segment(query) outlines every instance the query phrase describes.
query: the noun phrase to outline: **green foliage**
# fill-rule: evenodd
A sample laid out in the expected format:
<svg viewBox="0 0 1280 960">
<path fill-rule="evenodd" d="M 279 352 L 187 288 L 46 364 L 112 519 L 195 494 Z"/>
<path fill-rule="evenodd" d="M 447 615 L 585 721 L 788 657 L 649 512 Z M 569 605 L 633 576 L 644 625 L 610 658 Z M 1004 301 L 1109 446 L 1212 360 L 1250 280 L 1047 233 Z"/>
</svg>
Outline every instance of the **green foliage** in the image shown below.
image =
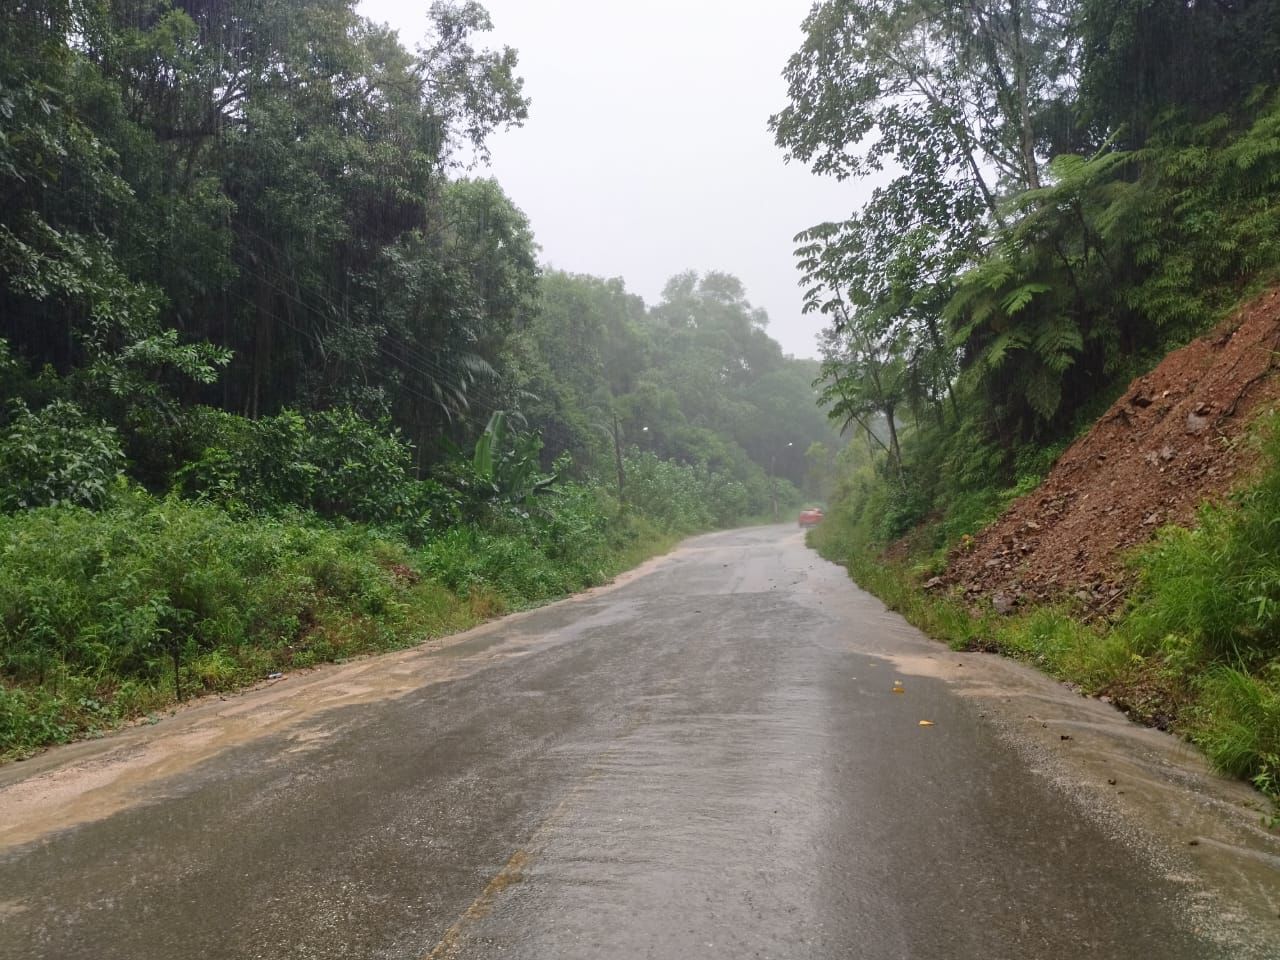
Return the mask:
<svg viewBox="0 0 1280 960">
<path fill-rule="evenodd" d="M 234 687 L 272 672 L 414 641 L 426 634 L 593 586 L 672 540 L 672 535 L 740 521 L 769 503 L 769 484 L 758 470 L 748 486 L 728 474 L 636 453 L 628 458 L 636 495 L 623 510 L 602 485 L 565 481 L 534 501 L 527 498 L 538 445 L 508 435 L 498 420 L 476 462 L 469 487 L 412 479 L 410 449 L 389 429 L 342 410 L 305 415 L 288 412 L 256 422 L 207 409 L 187 425 L 204 440 L 203 453 L 178 472 L 179 486 L 190 498 L 157 499 L 121 484 L 113 500 L 97 512 L 67 505 L 21 511 L 0 521 L 0 753 L 8 757 L 104 727 L 194 692 Z M 14 448 L 22 452 L 42 437 L 60 457 L 73 452 L 81 438 L 111 438 L 110 428 L 94 427 L 66 404 L 15 419 Z M 799 494 L 780 478 L 775 487 L 784 506 Z M 120 464 L 118 444 L 109 460 Z"/>
<path fill-rule="evenodd" d="M 554 475 L 544 476 L 539 473 L 539 453 L 542 447 L 542 440 L 535 434 L 515 435 L 508 431 L 506 413 L 497 410 L 491 417 L 474 450 L 472 464 L 475 476 L 491 487 L 496 497 L 503 502 L 528 505 L 534 495 L 547 489 L 558 478 Z"/>
<path fill-rule="evenodd" d="M 936 557 L 927 538 L 916 538 L 915 572 L 878 560 L 885 531 L 875 522 L 892 504 L 893 487 L 864 466 L 842 477 L 826 520 L 810 536 L 823 555 L 847 564 L 856 580 L 923 629 L 959 647 L 993 649 L 1022 658 L 1093 693 L 1106 692 L 1129 704 L 1136 716 L 1173 725 L 1202 746 L 1215 766 L 1228 774 L 1249 778 L 1262 790 L 1280 797 L 1280 524 L 1280 436 L 1273 426 L 1266 442 L 1267 468 L 1258 481 L 1227 504 L 1203 509 L 1194 529 L 1168 527 L 1133 559 L 1140 587 L 1119 622 L 1082 625 L 1071 608 L 1035 608 L 1011 617 L 972 612 L 961 599 L 922 592 L 917 576 L 931 575 Z M 951 505 L 937 528 L 943 545 L 962 547 L 962 534 L 979 530 L 1013 496 L 1032 489 L 1049 456 L 1041 452 L 1023 454 L 1012 467 L 1019 482 L 1007 490 L 977 488 Z"/>
<path fill-rule="evenodd" d="M 447 493 L 435 483 L 412 478 L 412 451 L 388 424 L 368 422 L 352 411 L 340 409 L 302 414 L 290 410 L 257 422 L 212 410 L 203 411 L 197 428 L 204 434 L 202 453 L 176 473 L 177 486 L 183 493 L 217 502 L 232 508 L 272 513 L 293 508 L 313 511 L 322 517 L 341 517 L 382 525 L 430 523 L 432 519 L 446 520 L 450 509 Z M 431 517 L 431 508 L 447 510 L 445 516 Z"/>
<path fill-rule="evenodd" d="M 123 107 L 92 69 L 84 70 L 83 55 L 67 46 L 72 35 L 91 43 L 110 33 L 104 8 L 74 0 L 37 12 L 28 4 L 4 10 L 0 21 L 0 180 L 5 187 L 0 205 L 0 309 L 17 352 L 53 364 L 61 373 L 77 367 L 76 399 L 94 404 L 93 414 L 114 415 L 120 425 L 144 406 L 166 402 L 165 377 L 208 383 L 229 358 L 227 351 L 182 337 L 178 329 L 161 321 L 164 293 L 154 282 L 132 275 L 122 253 L 125 236 L 112 236 L 111 226 L 131 223 L 139 212 L 139 195 L 119 172 L 122 142 L 100 137 L 94 125 L 115 126 L 123 122 Z"/>
<path fill-rule="evenodd" d="M 1268 469 L 1261 481 L 1229 505 L 1203 508 L 1194 529 L 1166 528 L 1137 561 L 1144 588 L 1143 600 L 1132 616 L 1132 628 L 1152 642 L 1173 636 L 1184 638 L 1210 658 L 1252 668 L 1280 657 L 1280 523 L 1280 436 L 1273 435 L 1267 442 Z"/>
<path fill-rule="evenodd" d="M 1195 739 L 1206 751 L 1216 768 L 1230 775 L 1250 779 L 1257 788 L 1275 797 L 1280 797 L 1280 660 L 1273 661 L 1265 675 L 1256 675 L 1224 665 L 1216 666 L 1203 676 L 1199 684 L 1201 699 L 1196 711 Z"/>
<path fill-rule="evenodd" d="M 4 544 L 0 593 L 0 672 L 11 683 L 35 683 L 57 694 L 66 682 L 78 687 L 88 682 L 104 694 L 121 681 L 132 681 L 154 686 L 171 679 L 171 662 L 188 663 L 214 650 L 247 651 L 278 664 L 291 664 L 294 651 L 330 641 L 318 635 L 341 626 L 339 619 L 384 617 L 388 624 L 368 630 L 385 630 L 397 619 L 394 578 L 379 563 L 374 544 L 365 532 L 328 530 L 280 521 L 238 521 L 212 506 L 153 500 L 133 492 L 102 513 L 67 508 L 26 512 L 2 521 L 0 537 Z"/>
<path fill-rule="evenodd" d="M 798 452 L 827 431 L 811 403 L 812 364 L 785 359 L 737 279 L 719 274 L 682 274 L 652 311 L 618 281 L 554 274 L 542 283 L 531 226 L 494 180 L 465 176 L 495 130 L 522 123 L 528 111 L 513 50 L 479 43 L 493 23 L 477 2 L 433 2 L 417 50 L 358 13 L 354 0 L 234 0 L 228 6 L 151 0 L 122 5 L 71 0 L 51 6 L 19 5 L 0 14 L 0 311 L 33 408 L 63 398 L 118 430 L 134 480 L 258 512 L 295 507 L 396 528 L 421 541 L 428 525 L 483 517 L 493 497 L 524 505 L 563 453 L 571 454 L 579 480 L 603 471 L 614 453 L 596 426 L 618 417 L 624 436 L 665 458 L 701 463 L 757 486 L 766 463 L 797 483 L 804 479 Z M 518 441 L 498 443 L 482 469 L 454 463 L 456 451 L 471 449 L 495 409 L 523 425 Z"/>
<path fill-rule="evenodd" d="M 880 442 L 900 485 L 933 476 L 904 456 L 897 432 L 905 416 L 976 427 L 982 444 L 1054 444 L 1070 433 L 1080 416 L 1166 350 L 1204 331 L 1248 288 L 1275 276 L 1280 264 L 1280 101 L 1275 99 L 1276 66 L 1257 54 L 1280 41 L 1276 0 L 1223 4 L 1072 0 L 1002 4 L 824 0 L 806 18 L 804 42 L 786 68 L 791 103 L 771 121 L 779 145 L 820 172 L 861 177 L 890 166 L 901 174 L 874 189 L 862 207 L 844 221 L 819 224 L 798 235 L 797 261 L 806 285 L 806 308 L 829 318 L 821 400 L 836 421 Z M 1186 56 L 1206 43 L 1205 58 L 1219 65 L 1229 93 L 1164 55 Z M 928 513 L 928 497 L 903 489 L 891 529 Z M 869 426 L 873 418 L 888 428 L 882 439 Z"/>
<path fill-rule="evenodd" d="M 810 444 L 832 436 L 813 400 L 817 363 L 783 356 L 777 343 L 766 334 L 767 316 L 748 302 L 741 281 L 724 274 L 681 273 L 669 281 L 661 303 L 650 310 L 620 282 L 552 272 L 543 277 L 541 310 L 528 330 L 516 337 L 513 363 L 525 377 L 530 397 L 520 405 L 527 433 L 542 436 L 541 465 L 544 472 L 564 453 L 570 453 L 578 475 L 617 475 L 617 453 L 631 449 L 682 464 L 695 464 L 732 478 L 738 486 L 758 491 L 767 488 L 770 473 L 798 486 L 806 481 L 805 451 Z M 737 508 L 729 504 L 718 515 L 733 516 Z M 725 491 L 737 498 L 737 486 L 727 485 Z"/>
<path fill-rule="evenodd" d="M 422 569 L 445 585 L 466 597 L 480 590 L 494 594 L 510 607 L 520 607 L 564 596 L 576 590 L 604 583 L 612 569 L 602 515 L 589 509 L 583 512 L 565 510 L 558 512 L 553 522 L 511 518 L 500 524 L 484 528 L 469 525 L 453 527 L 427 543 L 422 550 Z"/>
<path fill-rule="evenodd" d="M 1233 111 L 1260 87 L 1280 84 L 1280 5 L 1274 0 L 1240 0 L 1230 3 L 1186 3 L 1179 0 L 1080 0 L 1076 19 L 1081 39 L 1081 118 L 1092 131 L 1120 131 L 1127 145 L 1142 146 L 1161 116 L 1170 110 L 1184 111 L 1195 122 Z"/>
<path fill-rule="evenodd" d="M 908 404 L 916 417 L 955 414 L 956 348 L 945 333 L 944 312 L 958 274 L 977 263 L 994 273 L 975 285 L 1008 316 L 1018 314 L 1049 287 L 1038 281 L 1007 284 L 1009 270 L 986 256 L 992 234 L 1006 232 L 1008 212 L 998 198 L 1041 189 L 1038 143 L 1045 118 L 1058 103 L 1071 63 L 1070 3 L 1054 2 L 949 4 L 911 0 L 826 0 L 815 5 L 804 24 L 805 40 L 786 68 L 791 103 L 771 120 L 777 140 L 789 154 L 837 176 L 865 176 L 889 166 L 901 171 L 845 222 L 821 224 L 798 235 L 797 260 L 807 288 L 806 310 L 821 312 L 832 320 L 825 351 L 823 402 L 839 423 L 867 428 L 868 417 L 882 417 L 890 433 L 886 453 L 903 483 L 906 471 L 896 433 L 898 415 Z M 1061 389 L 1054 372 L 1066 368 L 1080 338 L 1067 323 L 1043 323 L 1028 331 L 1002 329 L 984 352 L 990 366 L 998 368 L 1009 353 L 1024 350 L 1044 361 L 1014 388 L 1031 394 L 1035 410 L 1057 411 Z"/>
<path fill-rule="evenodd" d="M 348 408 L 309 413 L 305 418 L 306 439 L 301 458 L 313 470 L 314 484 L 308 506 L 321 516 L 342 517 L 373 523 L 390 523 L 411 513 L 430 495 L 422 481 L 412 480 L 412 452 L 396 430 L 387 423 L 371 423 Z"/>
<path fill-rule="evenodd" d="M 896 170 L 849 219 L 813 227 L 796 238 L 809 309 L 829 317 L 821 399 L 832 416 L 861 435 L 843 454 L 826 522 L 812 534 L 815 543 L 920 625 L 959 643 L 1006 650 L 1092 689 L 1155 691 L 1156 708 L 1134 707 L 1146 716 L 1174 716 L 1223 769 L 1277 791 L 1277 641 L 1280 636 L 1280 446 L 1272 440 L 1271 469 L 1260 484 L 1231 504 L 1204 511 L 1196 530 L 1167 530 L 1136 562 L 1144 586 L 1126 621 L 1116 628 L 1083 628 L 1063 609 L 1009 618 L 975 617 L 951 599 L 922 595 L 910 578 L 873 560 L 894 539 L 917 560 L 916 573 L 936 571 L 1013 498 L 1033 490 L 1065 445 L 1136 373 L 1218 321 L 1243 296 L 1280 275 L 1280 7 L 1275 0 L 1210 3 L 1140 0 L 944 4 L 911 0 L 823 0 L 808 14 L 802 46 L 786 67 L 791 103 L 772 119 L 777 141 L 788 153 L 840 178 Z"/>
<path fill-rule="evenodd" d="M 1279 100 L 1253 100 L 1248 106 L 1249 123 L 1233 129 L 1224 118 L 1192 128 L 1166 120 L 1144 150 L 1128 153 L 1105 148 L 1091 158 L 1061 154 L 1046 168 L 1046 186 L 1024 191 L 1008 202 L 995 245 L 955 281 L 954 292 L 939 300 L 965 371 L 958 388 L 974 392 L 983 401 L 988 429 L 997 437 L 1020 439 L 1059 435 L 1098 393 L 1128 376 L 1135 358 L 1141 362 L 1207 328 L 1238 296 L 1242 285 L 1267 276 L 1280 264 L 1280 217 L 1275 216 L 1280 172 Z M 826 398 L 835 415 L 861 396 L 878 397 L 881 410 L 901 402 L 885 385 L 909 383 L 900 372 L 937 348 L 934 336 L 916 318 L 923 287 L 916 283 L 916 300 L 902 300 L 890 287 L 869 301 L 826 300 L 823 309 L 835 313 Z M 818 297 L 852 282 L 865 291 L 887 280 L 886 256 L 843 252 L 854 222 L 866 229 L 875 210 L 874 200 L 859 219 L 842 226 L 838 242 L 826 237 L 800 249 L 801 261 Z M 898 238 L 901 229 L 876 226 L 869 235 Z M 880 353 L 873 365 L 861 360 L 871 347 Z M 857 270 L 841 266 L 850 255 Z"/>
<path fill-rule="evenodd" d="M 1036 184 L 1033 123 L 1054 100 L 1069 63 L 1072 24 L 1063 11 L 1072 5 L 1051 0 L 1010 4 L 984 1 L 960 5 L 930 0 L 825 0 L 814 5 L 803 24 L 804 41 L 785 68 L 791 103 L 770 120 L 778 142 L 792 156 L 812 163 L 816 171 L 843 177 L 878 170 L 893 162 L 921 186 L 921 192 L 950 194 L 959 181 L 970 181 L 962 189 L 980 191 L 990 203 L 992 191 L 981 168 L 985 165 L 1022 184 Z"/>
<path fill-rule="evenodd" d="M 33 507 L 65 505 L 97 507 L 106 501 L 122 471 L 124 460 L 118 437 L 110 426 L 90 419 L 73 403 L 58 400 L 33 414 L 22 401 L 14 401 L 6 424 L 0 427 L 0 512 L 10 512 Z"/>
<path fill-rule="evenodd" d="M 633 450 L 625 459 L 627 482 L 627 502 L 641 514 L 664 530 L 675 532 L 730 526 L 752 517 L 764 517 L 772 509 L 770 480 L 757 472 L 744 483 L 732 474 L 716 470 L 708 464 L 693 465 L 664 460 L 651 453 Z M 774 477 L 773 488 L 781 510 L 790 511 L 800 503 L 800 493 L 788 480 Z"/>
<path fill-rule="evenodd" d="M 140 434 L 175 415 L 171 389 L 257 417 L 284 409 L 355 405 L 370 415 L 390 414 L 424 449 L 443 423 L 463 417 L 483 384 L 494 393 L 503 339 L 531 299 L 536 270 L 528 224 L 491 181 L 454 180 L 460 146 L 482 157 L 487 136 L 527 115 L 513 51 L 479 49 L 474 39 L 492 26 L 479 4 L 433 3 L 427 15 L 429 35 L 415 57 L 389 31 L 360 17 L 348 0 L 175 5 L 155 0 L 121 6 L 74 1 L 50 5 L 19 5 L 0 14 L 0 306 L 17 352 L 35 366 L 51 363 L 91 412 Z M 185 381 L 208 386 L 225 366 L 220 389 L 190 390 Z"/>
<path fill-rule="evenodd" d="M 411 53 L 393 32 L 360 16 L 353 0 L 232 0 L 226 3 L 61 1 L 4 7 L 0 24 L 0 402 L 0 530 L 0 752 L 8 755 L 96 729 L 192 691 L 232 687 L 268 672 L 373 649 L 595 584 L 681 534 L 790 509 L 805 478 L 804 449 L 832 435 L 813 401 L 814 362 L 784 357 L 739 280 L 723 273 L 678 274 L 652 309 L 618 281 L 540 272 L 530 223 L 493 180 L 465 176 L 495 130 L 524 122 L 527 110 L 514 51 L 477 44 L 492 22 L 477 2 L 432 2 L 424 42 Z"/>
<path fill-rule="evenodd" d="M 64 507 L 29 510 L 0 519 L 0 755 L 9 757 L 105 727 L 194 693 L 243 685 L 269 673 L 417 642 L 425 637 L 470 625 L 483 618 L 595 585 L 671 542 L 638 515 L 611 516 L 608 496 L 592 486 L 566 483 L 555 495 L 555 509 L 535 515 L 505 514 L 484 526 L 457 524 L 416 550 L 362 526 L 326 524 L 302 514 L 236 516 L 214 505 L 124 491 L 103 511 Z"/>
</svg>

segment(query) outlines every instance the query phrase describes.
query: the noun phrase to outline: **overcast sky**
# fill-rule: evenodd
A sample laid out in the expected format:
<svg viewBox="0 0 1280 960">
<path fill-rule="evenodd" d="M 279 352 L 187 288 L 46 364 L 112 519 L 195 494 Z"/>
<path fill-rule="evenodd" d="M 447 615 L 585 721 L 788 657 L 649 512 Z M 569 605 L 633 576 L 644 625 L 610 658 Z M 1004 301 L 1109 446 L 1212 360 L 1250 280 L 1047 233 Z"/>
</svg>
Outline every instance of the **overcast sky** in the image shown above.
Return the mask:
<svg viewBox="0 0 1280 960">
<path fill-rule="evenodd" d="M 649 0 L 645 3 L 610 0 L 483 0 L 496 25 L 485 44 L 516 47 L 531 109 L 526 125 L 492 139 L 492 173 L 530 219 L 545 262 L 559 269 L 625 279 L 629 288 L 656 304 L 667 277 L 686 269 L 727 271 L 745 282 L 751 300 L 770 314 L 770 332 L 789 354 L 815 356 L 819 318 L 802 316 L 791 238 L 807 225 L 848 215 L 860 202 L 867 187 L 813 176 L 801 164 L 786 165 L 767 128 L 768 116 L 786 104 L 782 66 L 801 41 L 800 25 L 813 0 Z M 424 37 L 426 0 L 361 0 L 363 14 L 396 27 L 411 50 Z"/>
</svg>

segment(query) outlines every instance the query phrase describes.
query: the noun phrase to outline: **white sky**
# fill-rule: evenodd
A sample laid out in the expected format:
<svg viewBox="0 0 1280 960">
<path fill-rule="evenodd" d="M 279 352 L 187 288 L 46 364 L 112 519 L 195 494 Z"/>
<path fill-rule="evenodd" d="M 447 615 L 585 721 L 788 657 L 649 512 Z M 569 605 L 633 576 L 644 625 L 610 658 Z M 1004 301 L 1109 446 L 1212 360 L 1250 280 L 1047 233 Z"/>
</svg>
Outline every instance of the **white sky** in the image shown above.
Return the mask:
<svg viewBox="0 0 1280 960">
<path fill-rule="evenodd" d="M 743 280 L 753 303 L 768 310 L 771 334 L 789 354 L 814 357 L 821 318 L 803 316 L 791 238 L 808 225 L 846 216 L 865 199 L 869 186 L 814 177 L 801 164 L 786 165 L 767 128 L 767 118 L 787 103 L 780 70 L 801 41 L 800 25 L 813 0 L 649 0 L 645 3 L 610 0 L 483 0 L 496 28 L 477 45 L 516 47 L 531 109 L 525 127 L 492 138 L 492 173 L 531 221 L 545 264 L 571 271 L 625 279 L 629 289 L 655 304 L 667 277 L 686 269 L 727 271 Z M 361 13 L 397 28 L 405 45 L 413 49 L 425 34 L 427 0 L 360 0 Z"/>
</svg>

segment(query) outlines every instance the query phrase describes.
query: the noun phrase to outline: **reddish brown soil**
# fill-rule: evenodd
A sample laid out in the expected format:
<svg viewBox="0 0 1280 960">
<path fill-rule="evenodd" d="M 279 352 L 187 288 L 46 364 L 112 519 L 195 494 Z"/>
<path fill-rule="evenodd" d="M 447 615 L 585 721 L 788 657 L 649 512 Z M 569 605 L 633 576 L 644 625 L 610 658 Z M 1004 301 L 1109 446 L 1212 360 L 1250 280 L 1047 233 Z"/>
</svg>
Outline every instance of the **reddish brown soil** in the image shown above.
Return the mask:
<svg viewBox="0 0 1280 960">
<path fill-rule="evenodd" d="M 1274 375 L 1280 342 L 1280 290 L 1273 290 L 1244 307 L 1221 329 L 1169 355 L 1150 373 L 1134 381 L 1107 413 L 1063 454 L 1039 489 L 1014 503 L 1001 518 L 952 555 L 947 572 L 933 586 L 956 585 L 974 602 L 987 597 L 1002 613 L 1023 604 L 1075 597 L 1097 615 L 1115 608 L 1125 594 L 1130 576 L 1121 563 L 1123 552 L 1150 539 L 1165 524 L 1191 525 L 1200 504 L 1225 496 L 1256 464 L 1257 450 L 1242 436 L 1254 415 L 1280 397 L 1280 378 Z"/>
</svg>

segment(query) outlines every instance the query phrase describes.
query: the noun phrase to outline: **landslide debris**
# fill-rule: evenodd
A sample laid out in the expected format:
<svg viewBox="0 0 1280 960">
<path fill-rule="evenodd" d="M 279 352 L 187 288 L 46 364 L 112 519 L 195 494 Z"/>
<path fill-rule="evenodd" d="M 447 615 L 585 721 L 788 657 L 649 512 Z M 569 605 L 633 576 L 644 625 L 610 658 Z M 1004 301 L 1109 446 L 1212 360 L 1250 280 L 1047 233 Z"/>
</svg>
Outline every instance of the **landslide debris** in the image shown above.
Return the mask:
<svg viewBox="0 0 1280 960">
<path fill-rule="evenodd" d="M 1015 502 L 997 521 L 952 553 L 946 573 L 937 584 L 958 586 L 971 601 L 986 599 L 1004 613 L 1022 605 L 1075 597 L 1096 616 L 1114 609 L 1126 594 L 1130 578 L 1120 562 L 1123 551 L 1151 539 L 1164 524 L 1190 525 L 1201 503 L 1222 498 L 1256 464 L 1257 452 L 1242 436 L 1254 414 L 1280 397 L 1280 378 L 1274 375 L 1280 343 L 1280 290 L 1272 290 L 1245 306 L 1218 330 L 1170 354 L 1150 373 L 1137 379 L 1095 425 L 1063 454 L 1039 489 Z"/>
</svg>

